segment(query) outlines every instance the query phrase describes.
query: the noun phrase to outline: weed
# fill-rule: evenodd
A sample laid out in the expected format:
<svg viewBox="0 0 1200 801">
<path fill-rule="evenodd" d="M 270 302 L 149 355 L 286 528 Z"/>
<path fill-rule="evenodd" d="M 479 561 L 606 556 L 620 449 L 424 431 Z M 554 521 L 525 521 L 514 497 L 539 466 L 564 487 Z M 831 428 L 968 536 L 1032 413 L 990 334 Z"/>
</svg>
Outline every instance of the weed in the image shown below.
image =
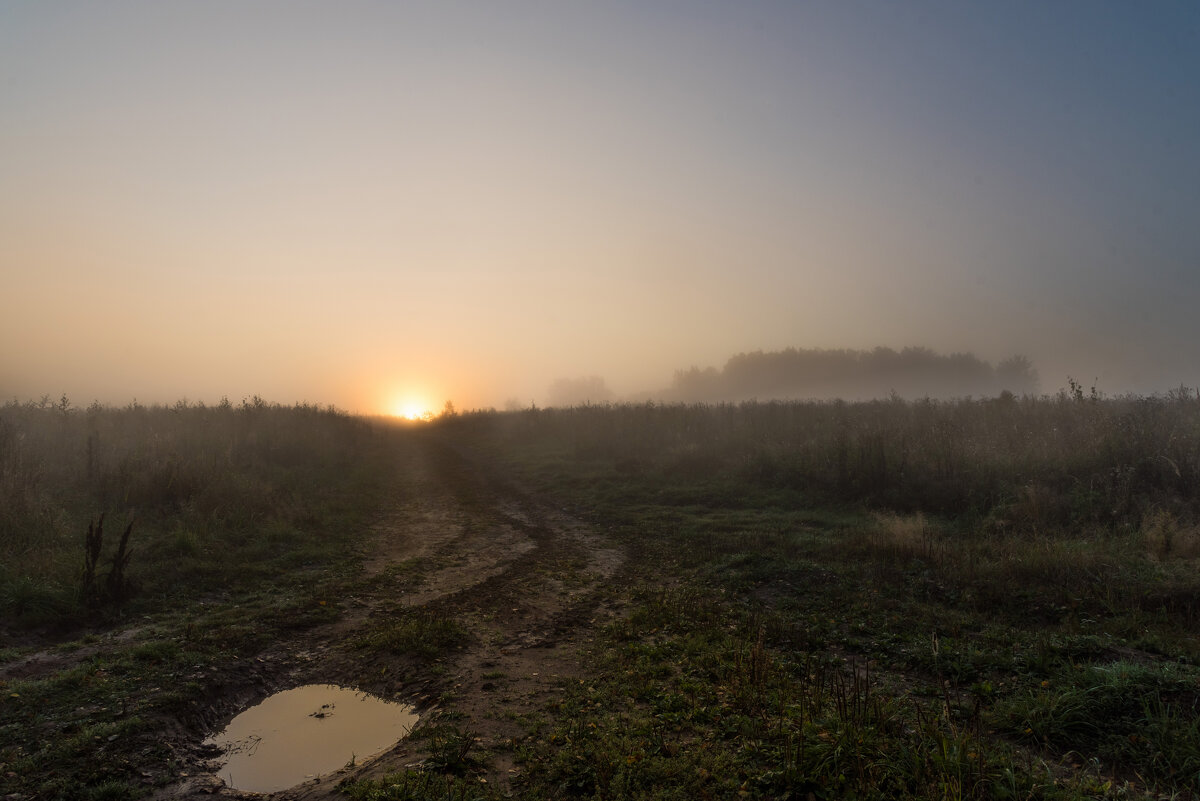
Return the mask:
<svg viewBox="0 0 1200 801">
<path fill-rule="evenodd" d="M 472 780 L 427 770 L 417 770 L 386 776 L 378 781 L 364 780 L 351 783 L 344 788 L 346 795 L 353 801 L 443 801 L 482 801 L 506 797 L 488 786 Z"/>
<path fill-rule="evenodd" d="M 476 735 L 472 732 L 453 726 L 442 725 L 427 728 L 421 735 L 429 741 L 430 754 L 423 763 L 423 769 L 461 777 L 476 770 L 481 764 L 478 758 L 474 755 Z"/>
<path fill-rule="evenodd" d="M 29 625 L 35 625 L 61 620 L 69 614 L 75 605 L 72 593 L 52 582 L 42 581 L 29 576 L 10 577 L 6 575 L 0 575 L 0 610 L 11 620 L 19 620 Z"/>
<path fill-rule="evenodd" d="M 102 554 L 104 517 L 102 513 L 96 523 L 89 523 L 85 537 L 84 554 L 84 565 L 81 578 L 80 598 L 86 607 L 95 608 L 105 605 L 119 605 L 128 598 L 132 588 L 126 572 L 132 553 L 128 544 L 133 525 L 132 520 L 126 527 L 115 552 L 111 558 L 109 571 L 101 587 L 96 572 Z"/>
<path fill-rule="evenodd" d="M 438 615 L 428 610 L 400 610 L 387 620 L 377 625 L 353 641 L 353 647 L 428 660 L 464 643 L 469 634 L 458 622 Z"/>
</svg>

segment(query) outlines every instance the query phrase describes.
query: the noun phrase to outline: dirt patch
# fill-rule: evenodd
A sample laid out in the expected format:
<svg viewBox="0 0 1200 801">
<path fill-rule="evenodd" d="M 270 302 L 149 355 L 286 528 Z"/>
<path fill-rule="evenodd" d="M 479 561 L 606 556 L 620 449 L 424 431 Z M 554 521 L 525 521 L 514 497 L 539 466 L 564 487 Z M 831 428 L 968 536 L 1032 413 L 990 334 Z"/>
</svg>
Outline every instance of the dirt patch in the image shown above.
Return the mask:
<svg viewBox="0 0 1200 801">
<path fill-rule="evenodd" d="M 418 764 L 426 755 L 420 728 L 449 720 L 474 736 L 478 751 L 491 754 L 485 780 L 503 788 L 515 774 L 511 746 L 523 733 L 522 718 L 543 709 L 560 695 L 566 683 L 585 679 L 594 630 L 620 609 L 618 578 L 625 561 L 624 551 L 600 532 L 512 486 L 473 455 L 430 437 L 422 439 L 402 467 L 396 505 L 378 520 L 365 562 L 363 581 L 338 620 L 271 648 L 259 656 L 255 669 L 260 678 L 249 687 L 259 691 L 320 682 L 347 684 L 414 705 L 422 717 L 415 733 L 373 761 L 269 797 L 299 801 L 339 797 L 335 784 L 346 778 L 375 778 Z M 462 645 L 430 662 L 346 647 L 362 632 L 386 623 L 390 617 L 416 611 L 436 620 L 452 620 L 469 634 Z M 263 797 L 228 789 L 213 776 L 212 753 L 196 745 L 209 731 L 194 731 L 190 743 L 180 743 L 176 753 L 189 776 L 156 794 L 158 799 Z M 230 697 L 245 705 L 248 687 L 238 687 Z"/>
<path fill-rule="evenodd" d="M 134 626 L 125 629 L 108 633 L 95 642 L 84 646 L 54 647 L 36 651 L 6 664 L 0 667 L 0 680 L 25 679 L 33 679 L 69 669 L 115 645 L 128 644 L 137 640 L 144 630 L 143 626 Z M 11 641 L 18 642 L 18 638 L 14 637 Z"/>
</svg>

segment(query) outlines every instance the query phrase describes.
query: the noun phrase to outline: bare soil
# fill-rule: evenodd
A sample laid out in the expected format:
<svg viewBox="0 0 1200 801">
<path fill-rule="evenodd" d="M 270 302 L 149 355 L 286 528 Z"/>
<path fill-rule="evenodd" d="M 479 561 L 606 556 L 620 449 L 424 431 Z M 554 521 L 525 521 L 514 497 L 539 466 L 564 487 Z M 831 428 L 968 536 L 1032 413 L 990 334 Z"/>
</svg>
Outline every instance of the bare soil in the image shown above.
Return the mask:
<svg viewBox="0 0 1200 801">
<path fill-rule="evenodd" d="M 594 629 L 622 612 L 624 550 L 600 531 L 518 488 L 475 455 L 432 437 L 421 438 L 403 455 L 394 506 L 379 518 L 363 561 L 364 574 L 353 597 L 341 599 L 343 614 L 334 623 L 305 631 L 214 678 L 213 704 L 193 721 L 180 721 L 167 735 L 181 767 L 179 780 L 155 794 L 155 799 L 224 798 L 263 798 L 226 787 L 215 775 L 217 755 L 201 741 L 244 708 L 277 691 L 308 683 L 342 684 L 413 704 L 422 715 L 418 728 L 448 722 L 475 735 L 478 752 L 489 754 L 479 779 L 504 788 L 517 775 L 512 742 L 527 732 L 521 720 L 552 705 L 566 682 L 586 681 Z M 470 635 L 463 645 L 431 662 L 350 645 L 392 615 L 415 610 L 457 621 Z M 416 735 L 370 761 L 269 797 L 309 801 L 339 797 L 337 785 L 346 780 L 381 777 L 421 763 L 429 741 Z"/>
</svg>

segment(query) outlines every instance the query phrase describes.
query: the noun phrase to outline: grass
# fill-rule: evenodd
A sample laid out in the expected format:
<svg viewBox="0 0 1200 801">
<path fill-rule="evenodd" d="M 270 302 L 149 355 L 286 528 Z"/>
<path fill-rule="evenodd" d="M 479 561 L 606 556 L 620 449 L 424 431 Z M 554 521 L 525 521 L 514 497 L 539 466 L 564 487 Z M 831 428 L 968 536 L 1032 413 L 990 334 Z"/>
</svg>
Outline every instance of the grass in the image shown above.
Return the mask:
<svg viewBox="0 0 1200 801">
<path fill-rule="evenodd" d="M 210 592 L 270 575 L 336 559 L 345 546 L 327 533 L 361 516 L 355 504 L 382 491 L 378 431 L 364 422 L 329 409 L 271 406 L 257 400 L 236 408 L 177 405 L 173 407 L 77 410 L 10 403 L 0 408 L 0 480 L 7 503 L 0 505 L 0 550 L 5 568 L 0 574 L 0 610 L 15 626 L 72 625 L 88 621 L 92 612 L 79 600 L 85 532 L 98 515 L 107 513 L 112 529 L 122 529 L 135 518 L 129 569 L 141 591 L 120 605 L 123 614 L 134 615 L 175 603 L 182 587 L 190 594 Z"/>
<path fill-rule="evenodd" d="M 610 488 L 649 494 L 668 491 L 681 500 L 753 500 L 790 490 L 813 506 L 863 504 L 892 511 L 972 517 L 991 527 L 1031 531 L 1102 525 L 1140 525 L 1143 519 L 1161 509 L 1192 521 L 1200 507 L 1200 400 L 1191 391 L 1179 390 L 1165 396 L 1104 399 L 1063 393 L 1055 397 L 906 402 L 895 400 L 860 403 L 753 403 L 736 406 L 609 406 L 525 411 L 515 415 L 465 414 L 445 423 L 526 455 L 523 461 L 546 477 L 563 468 L 575 481 L 584 478 L 578 467 L 587 466 L 596 493 Z"/>
<path fill-rule="evenodd" d="M 629 615 L 598 649 L 602 678 L 587 695 L 573 687 L 555 720 L 520 748 L 528 797 L 806 797 L 1068 798 L 1190 792 L 1200 784 L 1196 768 L 1200 650 L 1194 636 L 1200 595 L 1196 542 L 1200 462 L 1200 398 L 1180 390 L 1157 398 L 1054 397 L 936 403 L 776 404 L 706 407 L 619 406 L 460 416 L 443 427 L 492 455 L 523 481 L 621 538 L 640 563 L 657 567 L 634 581 L 642 588 Z"/>
<path fill-rule="evenodd" d="M 428 435 L 474 450 L 491 469 L 612 536 L 630 555 L 620 588 L 625 610 L 584 646 L 585 679 L 566 681 L 546 708 L 520 716 L 524 732 L 504 749 L 512 781 L 495 782 L 499 752 L 480 749 L 461 719 L 416 730 L 429 757 L 419 769 L 343 788 L 348 797 L 368 801 L 420 798 L 995 798 L 1048 799 L 1191 797 L 1200 777 L 1200 399 L 1179 391 L 1152 398 L 1057 397 L 965 401 L 602 407 L 456 415 L 423 430 L 384 431 L 331 410 L 267 405 L 81 410 L 9 403 L 0 415 L 0 600 L 9 665 L 43 650 L 54 667 L 0 685 L 0 793 L 39 798 L 135 798 L 172 777 L 172 753 L 160 734 L 165 719 L 204 720 L 206 694 L 287 633 L 336 618 L 361 558 L 356 534 L 382 503 L 394 453 Z M 343 649 L 368 664 L 430 664 L 471 640 L 456 621 L 400 607 L 361 630 Z M 135 509 L 128 599 L 90 611 L 79 596 L 85 530 L 101 511 L 121 530 Z M 422 565 L 405 563 L 375 578 L 372 585 L 421 583 Z M 108 635 L 133 631 L 119 646 Z"/>
<path fill-rule="evenodd" d="M 413 658 L 428 661 L 466 642 L 470 636 L 468 631 L 457 621 L 423 610 L 397 610 L 388 616 L 387 620 L 370 627 L 352 643 L 353 648 L 367 650 L 373 653 Z"/>
<path fill-rule="evenodd" d="M 1106 763 L 1131 767 L 1148 780 L 1194 787 L 1200 786 L 1200 721 L 1196 714 L 1199 686 L 1196 671 L 1184 669 L 1174 664 L 1147 664 L 1117 661 L 1076 665 L 1075 669 L 1060 669 L 1036 688 L 1027 688 L 997 704 L 993 715 L 998 724 L 1009 732 L 1066 753 L 1090 755 Z"/>
<path fill-rule="evenodd" d="M 266 645 L 286 641 L 290 633 L 329 621 L 339 614 L 337 601 L 357 569 L 359 540 L 393 477 L 396 441 L 365 422 L 328 408 L 275 406 L 256 400 L 240 405 L 70 409 L 67 405 L 5 404 L 0 415 L 0 629 L 6 641 L 5 663 L 40 654 L 34 665 L 0 681 L 0 794 L 39 799 L 138 798 L 153 786 L 177 779 L 173 750 L 162 736 L 166 720 L 202 728 L 225 704 L 211 689 L 247 680 L 245 665 Z M 105 512 L 109 538 L 92 537 L 85 555 L 88 528 Z M 119 539 L 131 520 L 134 524 L 122 556 Z"/>
</svg>

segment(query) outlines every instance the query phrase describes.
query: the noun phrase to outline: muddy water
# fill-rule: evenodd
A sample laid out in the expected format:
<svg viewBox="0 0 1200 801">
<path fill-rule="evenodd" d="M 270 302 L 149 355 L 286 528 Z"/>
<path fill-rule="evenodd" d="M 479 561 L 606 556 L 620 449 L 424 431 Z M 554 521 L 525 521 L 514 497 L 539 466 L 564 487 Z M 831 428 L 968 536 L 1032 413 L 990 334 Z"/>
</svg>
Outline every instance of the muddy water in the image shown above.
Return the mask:
<svg viewBox="0 0 1200 801">
<path fill-rule="evenodd" d="M 303 686 L 275 694 L 235 717 L 226 729 L 205 741 L 224 750 L 223 764 L 217 775 L 230 787 L 251 792 L 269 792 L 286 789 L 343 767 L 352 761 L 360 764 L 383 751 L 410 732 L 418 717 L 409 706 L 387 701 L 356 690 L 326 684 Z"/>
</svg>

